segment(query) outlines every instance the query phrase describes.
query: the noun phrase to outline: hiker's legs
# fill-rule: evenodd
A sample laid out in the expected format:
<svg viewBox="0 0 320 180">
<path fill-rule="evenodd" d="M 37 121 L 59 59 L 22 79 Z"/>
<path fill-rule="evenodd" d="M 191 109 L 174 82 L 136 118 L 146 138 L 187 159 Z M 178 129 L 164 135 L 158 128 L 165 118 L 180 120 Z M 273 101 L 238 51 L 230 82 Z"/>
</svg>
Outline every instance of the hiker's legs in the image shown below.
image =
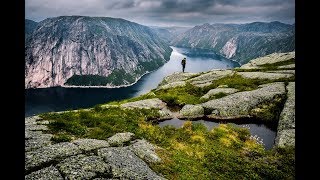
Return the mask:
<svg viewBox="0 0 320 180">
<path fill-rule="evenodd" d="M 185 65 L 183 65 L 182 69 L 183 67 L 183 73 L 185 69 Z"/>
</svg>

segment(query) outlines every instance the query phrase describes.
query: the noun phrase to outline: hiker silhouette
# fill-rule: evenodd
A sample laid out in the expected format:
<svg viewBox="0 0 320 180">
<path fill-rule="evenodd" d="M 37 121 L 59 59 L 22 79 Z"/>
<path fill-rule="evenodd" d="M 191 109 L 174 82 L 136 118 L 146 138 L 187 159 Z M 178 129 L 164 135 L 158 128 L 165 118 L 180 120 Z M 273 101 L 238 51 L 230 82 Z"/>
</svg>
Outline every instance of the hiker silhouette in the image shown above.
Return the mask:
<svg viewBox="0 0 320 180">
<path fill-rule="evenodd" d="M 181 62 L 182 68 L 183 73 L 184 72 L 186 64 L 186 58 L 183 58 Z"/>
</svg>

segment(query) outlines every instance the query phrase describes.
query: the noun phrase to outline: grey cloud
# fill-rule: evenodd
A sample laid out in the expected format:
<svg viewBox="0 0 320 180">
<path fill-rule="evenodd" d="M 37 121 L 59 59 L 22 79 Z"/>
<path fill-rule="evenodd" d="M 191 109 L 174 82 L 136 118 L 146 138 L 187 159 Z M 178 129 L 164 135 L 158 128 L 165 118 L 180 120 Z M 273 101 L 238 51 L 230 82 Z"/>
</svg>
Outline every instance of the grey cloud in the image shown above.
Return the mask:
<svg viewBox="0 0 320 180">
<path fill-rule="evenodd" d="M 42 20 L 48 17 L 67 15 L 101 16 L 116 17 L 122 18 L 139 23 L 149 25 L 179 25 L 192 26 L 208 22 L 209 23 L 237 23 L 257 21 L 272 21 L 277 20 L 285 22 L 293 23 L 295 18 L 295 4 L 294 0 L 67 0 L 26 0 L 26 17 L 38 21 Z"/>
</svg>

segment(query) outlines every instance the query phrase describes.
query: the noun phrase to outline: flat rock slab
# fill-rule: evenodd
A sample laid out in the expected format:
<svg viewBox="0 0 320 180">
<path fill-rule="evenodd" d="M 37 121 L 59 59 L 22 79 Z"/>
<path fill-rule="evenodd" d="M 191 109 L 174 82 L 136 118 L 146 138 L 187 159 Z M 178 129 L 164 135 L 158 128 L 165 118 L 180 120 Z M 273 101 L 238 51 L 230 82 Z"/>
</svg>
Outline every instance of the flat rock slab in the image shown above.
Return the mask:
<svg viewBox="0 0 320 180">
<path fill-rule="evenodd" d="M 31 117 L 27 117 L 25 118 L 25 122 L 26 126 L 28 124 L 36 124 L 36 121 L 43 119 L 38 116 L 32 116 Z"/>
<path fill-rule="evenodd" d="M 48 127 L 45 125 L 30 124 L 26 124 L 25 126 L 25 130 L 34 131 L 43 131 L 48 130 Z"/>
<path fill-rule="evenodd" d="M 166 103 L 157 98 L 152 98 L 154 99 L 148 99 L 132 102 L 127 103 L 119 105 L 123 108 L 138 108 L 143 109 L 141 108 L 148 109 L 154 108 L 158 109 L 161 109 L 165 107 L 166 107 Z"/>
<path fill-rule="evenodd" d="M 288 65 L 278 66 L 278 68 L 286 69 L 290 69 L 295 68 L 295 64 L 290 64 Z"/>
<path fill-rule="evenodd" d="M 200 86 L 204 84 L 208 84 L 212 82 L 214 80 L 220 79 L 227 76 L 231 75 L 235 72 L 231 70 L 214 70 L 212 71 L 208 71 L 210 72 L 201 75 L 197 77 L 189 79 L 188 82 L 192 83 L 191 84 L 196 86 Z"/>
<path fill-rule="evenodd" d="M 107 141 L 103 140 L 91 139 L 78 139 L 72 142 L 73 143 L 79 147 L 82 151 L 90 151 L 101 148 L 110 147 L 110 145 Z"/>
<path fill-rule="evenodd" d="M 286 130 L 282 130 L 277 132 L 277 136 L 275 140 L 275 145 L 279 147 L 294 146 L 295 146 L 295 129 L 284 129 Z"/>
<path fill-rule="evenodd" d="M 102 176 L 109 176 L 111 172 L 111 168 L 108 164 L 104 162 L 102 157 L 96 156 L 88 156 L 81 154 L 80 155 L 74 156 L 67 158 L 58 164 L 57 163 L 57 168 L 59 169 L 61 173 L 63 173 L 66 179 L 91 179 L 97 176 L 97 175 Z"/>
<path fill-rule="evenodd" d="M 240 69 L 257 69 L 261 68 L 259 66 L 267 64 L 273 64 L 275 63 L 287 61 L 293 58 L 295 58 L 295 52 L 289 52 L 287 53 L 275 53 L 262 57 L 254 59 L 245 64 L 240 67 Z"/>
<path fill-rule="evenodd" d="M 110 147 L 112 148 L 107 148 L 99 149 L 98 151 L 98 155 L 104 158 L 104 161 L 111 166 L 111 171 L 114 178 L 127 179 L 153 179 L 157 180 L 164 179 L 151 170 L 147 164 L 133 153 L 128 147 Z"/>
<path fill-rule="evenodd" d="M 265 79 L 274 80 L 282 78 L 289 78 L 295 76 L 292 74 L 274 73 L 258 72 L 238 72 L 236 73 L 244 78 L 253 79 Z"/>
<path fill-rule="evenodd" d="M 41 131 L 35 131 L 25 130 L 25 139 L 35 138 L 40 136 L 44 133 Z"/>
<path fill-rule="evenodd" d="M 164 89 L 168 89 L 176 87 L 181 87 L 186 85 L 186 82 L 184 81 L 175 81 L 177 82 L 172 82 L 158 87 L 157 89 L 159 90 Z"/>
<path fill-rule="evenodd" d="M 204 115 L 204 108 L 200 105 L 192 105 L 188 104 L 184 106 L 179 112 L 179 118 L 194 118 L 203 117 Z"/>
<path fill-rule="evenodd" d="M 36 134 L 36 136 L 33 136 L 33 137 L 26 140 L 25 141 L 25 151 L 29 151 L 37 149 L 51 144 L 51 139 L 53 135 L 51 134 Z"/>
<path fill-rule="evenodd" d="M 190 78 L 199 74 L 200 73 L 188 73 L 176 72 L 170 75 L 165 77 L 161 83 L 160 82 L 159 86 L 163 86 L 163 85 L 171 83 L 180 81 L 184 81 Z"/>
<path fill-rule="evenodd" d="M 258 89 L 250 91 L 239 92 L 217 99 L 211 100 L 207 102 L 201 104 L 203 107 L 212 111 L 212 114 L 207 117 L 221 119 L 230 119 L 244 117 L 250 117 L 250 111 L 258 105 L 264 102 L 271 101 L 278 95 L 283 95 L 286 93 L 285 88 L 285 84 L 282 82 L 277 82 L 275 83 L 265 84 Z"/>
<path fill-rule="evenodd" d="M 289 82 L 289 84 L 287 86 L 287 91 L 288 89 L 287 96 L 288 97 L 286 101 L 283 109 L 280 115 L 278 126 L 278 131 L 285 129 L 294 129 L 295 127 L 295 82 Z"/>
<path fill-rule="evenodd" d="M 58 161 L 62 159 L 63 158 L 81 153 L 81 152 L 80 148 L 76 145 L 72 143 L 67 142 L 64 142 L 60 143 L 47 146 L 28 152 L 25 153 L 25 170 L 29 171 L 30 170 L 36 167 L 42 166 L 53 161 Z"/>
<path fill-rule="evenodd" d="M 214 88 L 216 89 L 212 89 L 205 94 L 205 95 L 200 98 L 203 99 L 208 99 L 220 93 L 228 94 L 232 94 L 237 92 L 240 91 L 234 88 Z"/>
<path fill-rule="evenodd" d="M 41 169 L 42 170 L 35 171 L 25 176 L 25 180 L 39 180 L 37 179 L 44 180 L 63 180 L 63 178 L 62 176 L 56 168 L 52 166 L 49 166 L 49 167 Z"/>
<path fill-rule="evenodd" d="M 137 140 L 131 145 L 129 147 L 135 154 L 136 155 L 140 158 L 149 163 L 157 163 L 161 162 L 161 158 L 159 158 L 155 151 L 158 148 L 145 140 L 139 140 L 141 139 Z"/>
<path fill-rule="evenodd" d="M 295 70 L 276 70 L 274 71 L 265 71 L 268 73 L 276 73 L 289 74 L 295 74 Z"/>
<path fill-rule="evenodd" d="M 111 137 L 109 139 L 108 137 L 108 142 L 110 145 L 111 146 L 122 146 L 126 143 L 131 141 L 134 137 L 134 134 L 130 132 L 125 132 L 127 133 L 117 133 Z"/>
</svg>

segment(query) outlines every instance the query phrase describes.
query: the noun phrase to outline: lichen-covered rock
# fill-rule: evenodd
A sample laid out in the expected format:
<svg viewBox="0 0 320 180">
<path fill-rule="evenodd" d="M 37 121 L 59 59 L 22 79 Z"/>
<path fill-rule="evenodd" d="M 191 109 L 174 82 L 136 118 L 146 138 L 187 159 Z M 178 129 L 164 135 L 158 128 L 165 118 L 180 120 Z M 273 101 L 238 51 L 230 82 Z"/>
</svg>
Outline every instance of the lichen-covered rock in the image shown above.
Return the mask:
<svg viewBox="0 0 320 180">
<path fill-rule="evenodd" d="M 110 145 L 111 146 L 122 146 L 126 143 L 130 142 L 134 137 L 134 134 L 130 132 L 125 132 L 127 133 L 118 133 L 109 138 L 108 137 L 108 142 Z"/>
<path fill-rule="evenodd" d="M 159 109 L 160 118 L 158 119 L 162 120 L 169 119 L 173 118 L 173 114 L 172 113 L 169 109 L 165 107 L 166 108 L 164 108 L 160 110 Z"/>
<path fill-rule="evenodd" d="M 101 108 L 106 108 L 104 109 L 110 108 L 119 107 L 119 105 L 114 105 L 104 104 L 106 105 L 101 105 Z"/>
<path fill-rule="evenodd" d="M 34 131 L 43 131 L 48 130 L 48 127 L 45 125 L 30 124 L 26 124 L 25 126 L 25 130 Z"/>
<path fill-rule="evenodd" d="M 295 68 L 295 64 L 290 64 L 288 65 L 278 66 L 278 68 L 285 69 L 290 69 Z"/>
<path fill-rule="evenodd" d="M 63 178 L 62 176 L 56 168 L 52 166 L 49 166 L 49 167 L 41 169 L 42 170 L 35 171 L 25 176 L 25 180 L 63 180 Z"/>
<path fill-rule="evenodd" d="M 57 161 L 68 156 L 79 154 L 81 152 L 80 148 L 76 145 L 72 143 L 67 142 L 64 142 L 60 143 L 47 146 L 28 152 L 25 153 L 25 170 L 30 171 L 28 170 L 32 169 L 36 167 L 39 167 L 52 161 Z"/>
<path fill-rule="evenodd" d="M 41 131 L 35 131 L 25 130 L 25 139 L 29 139 L 35 137 L 40 136 L 44 133 Z"/>
<path fill-rule="evenodd" d="M 203 117 L 204 115 L 204 108 L 200 105 L 192 105 L 188 104 L 186 105 L 181 109 L 179 113 L 180 113 L 179 118 L 194 118 Z"/>
<path fill-rule="evenodd" d="M 244 117 L 250 117 L 250 111 L 258 105 L 264 102 L 271 102 L 277 96 L 285 94 L 285 86 L 283 82 L 277 82 L 275 83 L 265 84 L 258 89 L 251 91 L 247 91 L 235 93 L 218 99 L 211 100 L 207 102 L 200 104 L 205 108 L 212 111 L 212 115 L 207 115 L 212 118 L 223 119 L 230 119 Z"/>
<path fill-rule="evenodd" d="M 29 116 L 31 117 L 27 117 L 25 118 L 25 122 L 26 126 L 28 124 L 36 124 L 36 121 L 43 119 L 38 116 Z"/>
<path fill-rule="evenodd" d="M 234 88 L 214 88 L 216 89 L 212 89 L 205 94 L 205 95 L 200 98 L 203 99 L 208 99 L 215 95 L 219 94 L 220 93 L 228 94 L 232 94 L 237 92 L 240 91 Z"/>
<path fill-rule="evenodd" d="M 133 144 L 129 146 L 132 151 L 139 157 L 145 161 L 149 163 L 157 163 L 161 162 L 161 158 L 159 157 L 158 156 L 155 151 L 158 148 L 145 140 L 139 140 L 141 139 L 137 140 Z"/>
<path fill-rule="evenodd" d="M 284 129 L 286 130 L 282 130 L 277 132 L 277 136 L 275 140 L 275 145 L 279 147 L 294 146 L 295 146 L 295 129 Z"/>
<path fill-rule="evenodd" d="M 91 139 L 78 139 L 72 142 L 72 143 L 76 144 L 81 150 L 85 151 L 89 151 L 101 148 L 110 147 L 110 145 L 107 141 L 103 140 Z"/>
<path fill-rule="evenodd" d="M 265 71 L 268 73 L 277 73 L 290 74 L 295 74 L 295 70 L 275 70 L 273 71 Z"/>
<path fill-rule="evenodd" d="M 189 79 L 188 82 L 189 82 L 193 85 L 197 86 L 201 86 L 203 84 L 208 84 L 215 80 L 231 75 L 235 72 L 231 70 L 213 70 L 201 75 L 194 78 Z"/>
<path fill-rule="evenodd" d="M 80 155 L 74 156 L 69 157 L 57 164 L 57 168 L 63 173 L 66 179 L 91 179 L 99 174 L 100 175 L 104 175 L 108 176 L 111 172 L 111 168 L 108 164 L 104 162 L 102 157 L 96 156 L 88 156 L 81 154 Z"/>
<path fill-rule="evenodd" d="M 51 144 L 51 139 L 53 135 L 51 134 L 44 134 L 40 133 L 42 134 L 34 134 L 34 136 L 33 137 L 26 140 L 25 141 L 25 151 L 30 151 L 41 147 L 46 146 Z"/>
<path fill-rule="evenodd" d="M 287 86 L 287 91 L 288 89 L 287 95 L 287 99 L 285 103 L 284 107 L 280 115 L 278 126 L 278 131 L 285 129 L 294 129 L 295 127 L 295 82 L 289 82 L 289 83 Z"/>
<path fill-rule="evenodd" d="M 262 67 L 259 67 L 259 66 L 267 64 L 273 64 L 275 63 L 287 61 L 291 59 L 295 58 L 295 52 L 293 51 L 294 52 L 282 53 L 275 53 L 265 56 L 261 57 L 251 60 L 247 63 L 241 66 L 240 69 L 258 69 Z"/>
<path fill-rule="evenodd" d="M 147 164 L 133 153 L 128 147 L 110 147 L 112 148 L 107 148 L 99 149 L 98 151 L 98 155 L 104 158 L 104 160 L 107 164 L 111 166 L 111 171 L 114 178 L 127 179 L 149 179 L 160 180 L 164 179 L 151 170 Z"/>
<path fill-rule="evenodd" d="M 259 72 L 238 72 L 236 73 L 244 78 L 253 79 L 265 79 L 274 80 L 282 78 L 289 78 L 295 76 L 292 74 L 274 73 L 260 72 Z"/>
<path fill-rule="evenodd" d="M 132 102 L 125 103 L 120 105 L 122 108 L 138 108 L 143 109 L 141 108 L 148 109 L 154 108 L 158 109 L 161 109 L 165 107 L 166 107 L 166 103 L 157 98 L 151 98 L 153 99 L 148 99 Z"/>
<path fill-rule="evenodd" d="M 163 85 L 171 83 L 181 81 L 179 82 L 184 81 L 199 74 L 200 73 L 191 73 L 185 72 L 187 73 L 178 72 L 176 72 L 170 75 L 165 77 L 159 85 L 159 86 L 163 86 Z"/>
<path fill-rule="evenodd" d="M 181 87 L 186 85 L 186 82 L 184 81 L 175 81 L 177 82 L 173 82 L 160 86 L 157 88 L 158 90 L 163 89 L 167 89 L 177 87 Z"/>
</svg>

